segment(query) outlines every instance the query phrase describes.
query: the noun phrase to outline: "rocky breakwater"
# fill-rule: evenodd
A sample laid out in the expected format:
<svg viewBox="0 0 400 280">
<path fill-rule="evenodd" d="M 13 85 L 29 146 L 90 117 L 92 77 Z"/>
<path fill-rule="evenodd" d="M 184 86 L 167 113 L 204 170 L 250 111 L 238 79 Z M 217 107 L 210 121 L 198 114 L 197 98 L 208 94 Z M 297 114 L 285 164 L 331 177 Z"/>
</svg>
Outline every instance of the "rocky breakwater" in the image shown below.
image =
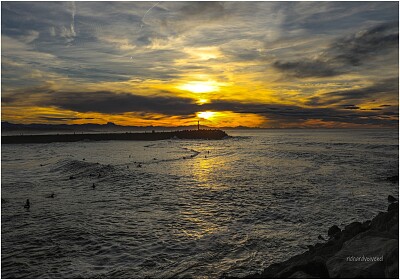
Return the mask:
<svg viewBox="0 0 400 280">
<path fill-rule="evenodd" d="M 29 135 L 7 136 L 2 136 L 2 144 L 13 144 L 36 143 L 68 142 L 87 141 L 109 141 L 113 140 L 128 141 L 151 141 L 171 139 L 194 139 L 217 140 L 223 139 L 229 136 L 224 131 L 220 130 L 209 130 L 201 129 L 199 130 L 187 130 L 167 132 L 157 132 L 153 131 L 149 133 L 94 133 L 68 134 L 46 135 Z"/>
<path fill-rule="evenodd" d="M 265 269 L 262 273 L 248 276 L 247 278 L 399 278 L 399 211 L 398 204 L 392 196 L 388 196 L 388 201 L 392 203 L 388 207 L 387 212 L 381 212 L 371 220 L 362 223 L 358 222 L 354 222 L 346 226 L 343 230 L 336 226 L 332 226 L 328 231 L 329 240 L 324 243 L 318 243 L 313 246 L 309 246 L 309 250 L 304 253 L 293 257 L 285 262 L 274 264 Z"/>
</svg>

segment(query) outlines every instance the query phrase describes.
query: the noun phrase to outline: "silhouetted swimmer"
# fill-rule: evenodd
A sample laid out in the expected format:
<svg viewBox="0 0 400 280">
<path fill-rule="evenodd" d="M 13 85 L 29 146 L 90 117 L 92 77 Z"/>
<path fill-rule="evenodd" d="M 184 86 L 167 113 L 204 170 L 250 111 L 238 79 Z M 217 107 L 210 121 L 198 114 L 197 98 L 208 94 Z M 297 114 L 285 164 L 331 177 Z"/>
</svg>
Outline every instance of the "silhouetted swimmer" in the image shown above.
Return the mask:
<svg viewBox="0 0 400 280">
<path fill-rule="evenodd" d="M 208 155 L 210 152 L 211 151 L 207 151 Z"/>
<path fill-rule="evenodd" d="M 83 161 L 85 161 L 85 158 L 83 158 Z"/>
<path fill-rule="evenodd" d="M 70 176 L 69 179 L 71 180 L 76 178 L 74 176 Z"/>
<path fill-rule="evenodd" d="M 93 190 L 94 188 L 95 190 L 96 186 L 93 182 L 92 187 Z"/>
<path fill-rule="evenodd" d="M 127 169 L 129 169 L 129 165 L 127 165 Z"/>
<path fill-rule="evenodd" d="M 142 167 L 141 163 L 140 163 L 136 166 L 138 167 Z"/>
<path fill-rule="evenodd" d="M 101 173 L 99 173 L 98 176 L 99 179 L 101 177 Z"/>
<path fill-rule="evenodd" d="M 54 192 L 50 194 L 47 198 L 54 198 L 55 196 Z"/>
<path fill-rule="evenodd" d="M 25 203 L 24 208 L 29 209 L 30 207 L 30 202 L 28 198 L 26 201 L 26 205 Z"/>
<path fill-rule="evenodd" d="M 207 158 L 207 156 L 204 157 Z"/>
</svg>

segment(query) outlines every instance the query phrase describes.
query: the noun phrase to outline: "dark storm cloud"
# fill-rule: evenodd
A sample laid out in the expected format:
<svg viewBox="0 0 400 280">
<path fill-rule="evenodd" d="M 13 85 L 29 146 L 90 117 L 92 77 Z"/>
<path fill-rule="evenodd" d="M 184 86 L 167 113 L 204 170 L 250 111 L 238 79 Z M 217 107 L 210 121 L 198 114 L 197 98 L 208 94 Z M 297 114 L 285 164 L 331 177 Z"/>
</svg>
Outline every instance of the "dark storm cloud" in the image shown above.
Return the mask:
<svg viewBox="0 0 400 280">
<path fill-rule="evenodd" d="M 352 111 L 350 114 L 348 109 L 326 108 L 304 108 L 297 106 L 270 104 L 246 103 L 246 104 L 231 102 L 214 102 L 214 103 L 203 105 L 201 110 L 228 110 L 240 113 L 250 113 L 264 116 L 268 119 L 273 120 L 279 123 L 301 123 L 305 121 L 312 120 L 329 121 L 333 122 L 350 123 L 374 125 L 396 125 L 399 119 L 389 119 L 387 118 L 399 115 L 395 112 L 390 111 L 386 112 L 374 112 Z"/>
<path fill-rule="evenodd" d="M 379 81 L 370 86 L 363 88 L 349 90 L 337 91 L 326 93 L 321 96 L 317 97 L 316 96 L 309 99 L 307 103 L 308 105 L 317 106 L 323 106 L 356 100 L 360 101 L 367 100 L 374 98 L 378 99 L 384 97 L 394 97 L 398 96 L 399 88 L 399 81 L 398 77 L 382 80 L 384 81 Z"/>
<path fill-rule="evenodd" d="M 339 39 L 333 43 L 326 53 L 327 55 L 331 55 L 335 59 L 341 61 L 346 64 L 357 66 L 361 64 L 366 60 L 390 50 L 397 50 L 398 48 L 399 37 L 398 28 L 398 22 L 392 22 L 390 23 L 380 24 L 364 31 L 359 32 L 348 37 Z"/>
<path fill-rule="evenodd" d="M 283 24 L 286 30 L 304 30 L 312 34 L 325 34 L 334 30 L 342 30 L 343 32 L 352 28 L 358 28 L 364 24 L 366 19 L 372 22 L 378 22 L 382 20 L 389 21 L 398 17 L 399 3 L 394 1 L 390 2 L 381 2 L 377 1 L 363 2 L 360 6 L 360 2 L 348 1 L 293 1 L 291 2 L 281 2 L 276 9 L 284 15 L 285 19 Z"/>
<path fill-rule="evenodd" d="M 398 29 L 398 22 L 391 22 L 378 25 L 365 30 L 360 31 L 349 36 L 337 39 L 316 58 L 309 59 L 305 58 L 301 60 L 291 61 L 278 60 L 273 63 L 274 68 L 288 75 L 300 78 L 317 77 L 326 77 L 335 76 L 349 72 L 354 70 L 350 67 L 363 65 L 367 61 L 375 59 L 380 56 L 384 56 L 397 51 L 397 56 L 392 56 L 393 60 L 398 59 L 398 42 L 399 38 Z"/>
<path fill-rule="evenodd" d="M 42 92 L 41 98 L 35 101 L 37 106 L 51 106 L 83 113 L 90 112 L 106 113 L 111 114 L 130 113 L 134 112 L 138 114 L 158 113 L 166 115 L 174 116 L 178 115 L 183 118 L 194 116 L 196 112 L 207 111 L 230 111 L 238 113 L 247 113 L 258 114 L 276 122 L 300 123 L 309 120 L 331 121 L 337 122 L 363 124 L 392 125 L 396 124 L 397 107 L 386 107 L 384 111 L 371 110 L 367 111 L 357 110 L 356 105 L 348 104 L 339 108 L 304 108 L 297 106 L 278 104 L 248 103 L 244 103 L 232 101 L 214 101 L 210 103 L 201 105 L 195 104 L 192 99 L 176 97 L 154 96 L 152 97 L 135 95 L 127 93 L 115 93 L 107 91 L 89 92 L 52 92 L 51 94 L 43 88 L 41 89 L 35 89 L 27 92 Z M 29 98 L 30 94 L 21 92 L 17 95 L 22 99 Z M 13 102 L 19 101 L 14 98 Z"/>
<path fill-rule="evenodd" d="M 165 114 L 170 115 L 185 115 L 190 114 L 196 111 L 197 105 L 193 103 L 192 99 L 173 97 L 153 97 L 136 95 L 125 93 L 115 93 L 107 91 L 99 91 L 97 92 L 59 92 L 53 95 L 48 99 L 41 101 L 41 105 L 48 106 L 56 106 L 60 108 L 67 109 L 79 112 L 96 112 L 113 114 L 129 112 L 148 112 Z"/>
<path fill-rule="evenodd" d="M 311 77 L 328 77 L 337 75 L 340 73 L 333 67 L 326 63 L 322 61 L 301 61 L 285 62 L 277 61 L 272 64 L 275 68 L 283 72 L 286 72 L 293 76 L 300 78 Z"/>
<path fill-rule="evenodd" d="M 355 105 L 349 104 L 351 105 L 344 105 L 340 106 L 344 108 L 342 109 L 356 110 L 360 109 L 360 107 Z"/>
</svg>

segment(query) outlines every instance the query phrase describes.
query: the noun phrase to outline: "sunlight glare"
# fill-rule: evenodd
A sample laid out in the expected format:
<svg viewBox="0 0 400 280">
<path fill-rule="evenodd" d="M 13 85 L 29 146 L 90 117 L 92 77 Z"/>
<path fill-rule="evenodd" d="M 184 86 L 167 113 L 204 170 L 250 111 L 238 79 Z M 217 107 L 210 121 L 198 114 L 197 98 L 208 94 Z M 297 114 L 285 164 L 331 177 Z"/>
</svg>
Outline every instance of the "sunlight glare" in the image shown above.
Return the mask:
<svg viewBox="0 0 400 280">
<path fill-rule="evenodd" d="M 201 105 L 205 104 L 209 102 L 209 100 L 204 98 L 200 98 L 197 102 L 197 104 Z"/>
<path fill-rule="evenodd" d="M 216 113 L 215 112 L 211 112 L 208 111 L 204 112 L 200 112 L 196 115 L 200 118 L 207 119 L 207 120 L 213 117 Z"/>
<path fill-rule="evenodd" d="M 219 86 L 213 81 L 196 81 L 192 82 L 189 82 L 185 84 L 178 86 L 179 89 L 189 91 L 195 93 L 203 93 L 217 91 L 219 90 Z"/>
</svg>

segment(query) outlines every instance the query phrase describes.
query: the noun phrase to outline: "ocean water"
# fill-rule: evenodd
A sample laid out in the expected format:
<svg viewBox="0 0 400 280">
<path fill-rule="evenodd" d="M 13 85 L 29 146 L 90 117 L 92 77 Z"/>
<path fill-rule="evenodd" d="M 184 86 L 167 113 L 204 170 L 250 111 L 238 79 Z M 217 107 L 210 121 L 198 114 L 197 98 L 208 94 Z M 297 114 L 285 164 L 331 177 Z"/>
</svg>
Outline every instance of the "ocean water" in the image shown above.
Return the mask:
<svg viewBox="0 0 400 280">
<path fill-rule="evenodd" d="M 306 246 L 318 242 L 317 235 L 326 236 L 328 228 L 334 224 L 342 226 L 351 222 L 369 220 L 380 211 L 386 211 L 388 193 L 398 197 L 398 183 L 391 183 L 385 178 L 398 174 L 399 162 L 398 130 L 291 130 L 227 131 L 233 138 L 217 141 L 195 140 L 171 140 L 151 142 L 114 141 L 12 145 L 2 145 L 1 202 L 1 273 L 3 278 L 195 278 L 240 277 L 260 271 L 266 266 L 307 250 Z M 28 211 L 23 207 L 27 198 L 32 204 Z M 52 193 L 56 194 L 54 198 L 47 198 Z"/>
</svg>

